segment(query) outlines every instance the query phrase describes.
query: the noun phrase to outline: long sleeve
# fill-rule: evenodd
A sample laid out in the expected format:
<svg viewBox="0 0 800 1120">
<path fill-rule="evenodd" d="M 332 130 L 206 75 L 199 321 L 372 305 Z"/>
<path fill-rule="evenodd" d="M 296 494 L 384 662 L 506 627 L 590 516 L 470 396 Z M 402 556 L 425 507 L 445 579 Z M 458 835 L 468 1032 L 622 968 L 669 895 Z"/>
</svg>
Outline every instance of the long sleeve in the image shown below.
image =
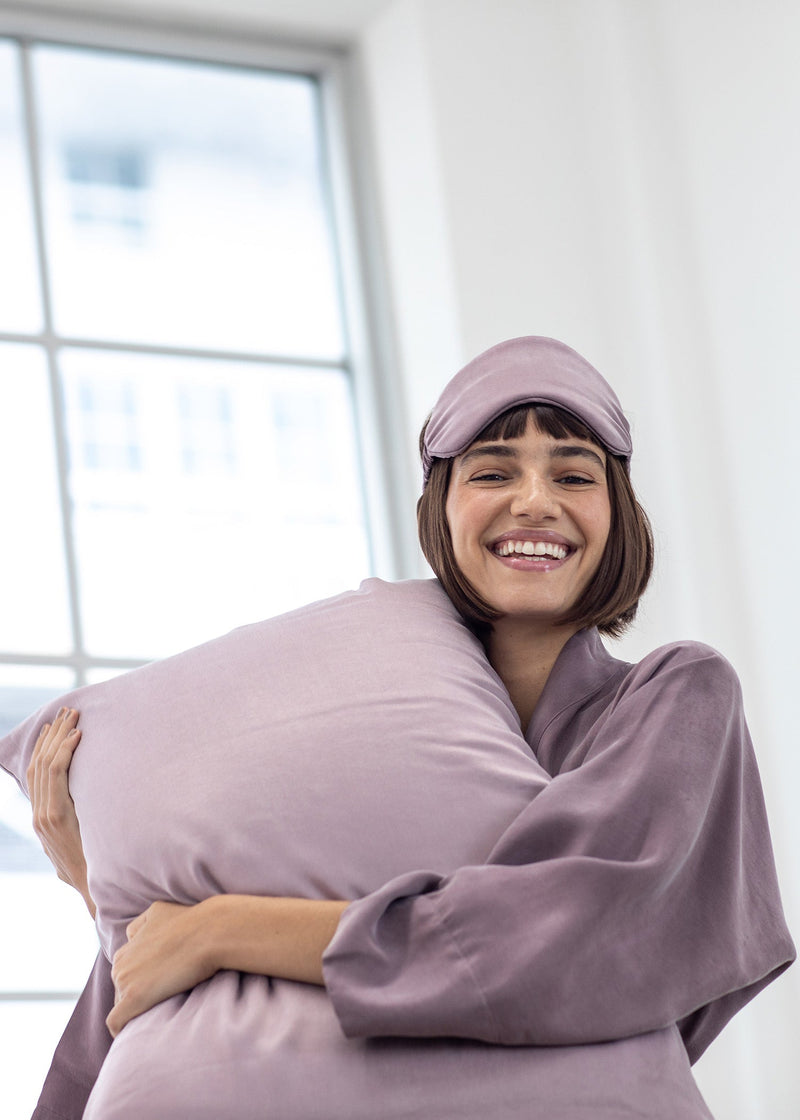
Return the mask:
<svg viewBox="0 0 800 1120">
<path fill-rule="evenodd" d="M 792 961 L 795 951 L 783 919 L 758 772 L 744 718 L 738 680 L 727 662 L 708 647 L 688 643 L 663 648 L 626 673 L 601 704 L 559 713 L 542 738 L 540 757 L 559 761 L 553 779 L 508 828 L 484 865 L 465 867 L 446 877 L 424 871 L 404 875 L 348 907 L 324 959 L 325 981 L 342 1028 L 348 1036 L 468 1037 L 503 1044 L 581 1044 L 622 1038 L 680 1023 L 690 1058 L 694 1061 L 731 1016 Z"/>
</svg>

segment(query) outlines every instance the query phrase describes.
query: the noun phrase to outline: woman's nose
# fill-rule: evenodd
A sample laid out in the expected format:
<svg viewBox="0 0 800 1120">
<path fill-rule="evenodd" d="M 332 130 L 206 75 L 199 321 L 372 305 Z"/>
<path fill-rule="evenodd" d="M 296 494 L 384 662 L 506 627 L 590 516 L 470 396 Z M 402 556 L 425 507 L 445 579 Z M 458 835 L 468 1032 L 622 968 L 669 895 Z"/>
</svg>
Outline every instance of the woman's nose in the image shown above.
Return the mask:
<svg viewBox="0 0 800 1120">
<path fill-rule="evenodd" d="M 527 516 L 535 521 L 542 518 L 559 516 L 560 508 L 557 496 L 552 490 L 548 480 L 536 475 L 529 475 L 521 478 L 512 496 L 510 511 L 513 516 Z"/>
</svg>

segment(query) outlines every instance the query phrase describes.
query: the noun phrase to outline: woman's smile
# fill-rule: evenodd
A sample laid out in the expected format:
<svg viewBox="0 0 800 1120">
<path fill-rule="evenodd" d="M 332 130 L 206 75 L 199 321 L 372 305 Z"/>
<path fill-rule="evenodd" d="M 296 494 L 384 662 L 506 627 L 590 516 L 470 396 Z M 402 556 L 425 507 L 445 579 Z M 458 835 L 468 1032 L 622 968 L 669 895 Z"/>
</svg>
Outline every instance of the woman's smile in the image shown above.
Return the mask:
<svg viewBox="0 0 800 1120">
<path fill-rule="evenodd" d="M 575 550 L 573 545 L 565 538 L 555 533 L 543 531 L 530 531 L 519 529 L 503 535 L 492 544 L 492 550 L 495 556 L 511 568 L 526 571 L 549 571 L 561 566 Z"/>
<path fill-rule="evenodd" d="M 551 624 L 556 623 L 576 602 L 596 572 L 606 544 L 611 518 L 603 449 L 588 441 L 575 438 L 556 439 L 540 431 L 531 419 L 524 434 L 516 439 L 474 444 L 454 461 L 446 508 L 456 562 L 479 595 L 506 617 L 527 617 Z"/>
</svg>

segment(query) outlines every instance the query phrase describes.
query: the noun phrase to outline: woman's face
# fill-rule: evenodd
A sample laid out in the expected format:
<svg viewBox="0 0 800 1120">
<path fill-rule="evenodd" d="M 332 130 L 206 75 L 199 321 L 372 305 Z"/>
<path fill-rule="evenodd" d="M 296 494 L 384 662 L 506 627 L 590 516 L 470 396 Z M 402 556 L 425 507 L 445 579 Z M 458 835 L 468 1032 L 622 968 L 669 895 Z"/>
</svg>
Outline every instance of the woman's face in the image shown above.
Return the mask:
<svg viewBox="0 0 800 1120">
<path fill-rule="evenodd" d="M 608 538 L 611 515 L 603 449 L 591 442 L 575 437 L 557 439 L 538 430 L 532 415 L 521 438 L 488 442 L 479 440 L 454 460 L 446 503 L 446 513 L 457 565 L 476 591 L 493 607 L 507 617 L 551 626 L 576 603 L 596 572 Z"/>
</svg>

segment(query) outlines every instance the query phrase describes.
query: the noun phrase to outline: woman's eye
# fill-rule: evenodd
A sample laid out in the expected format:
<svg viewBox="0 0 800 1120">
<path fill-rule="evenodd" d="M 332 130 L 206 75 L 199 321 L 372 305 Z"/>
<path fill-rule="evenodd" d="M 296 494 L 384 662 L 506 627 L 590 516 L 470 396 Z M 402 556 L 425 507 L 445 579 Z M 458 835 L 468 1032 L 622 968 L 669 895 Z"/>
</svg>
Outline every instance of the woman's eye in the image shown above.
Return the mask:
<svg viewBox="0 0 800 1120">
<path fill-rule="evenodd" d="M 558 479 L 559 483 L 570 485 L 589 485 L 593 483 L 594 479 L 585 476 L 575 475 L 568 475 L 562 476 Z"/>
<path fill-rule="evenodd" d="M 472 477 L 471 481 L 477 482 L 486 481 L 500 481 L 504 480 L 506 476 L 499 472 L 491 471 L 485 471 L 478 475 Z"/>
</svg>

